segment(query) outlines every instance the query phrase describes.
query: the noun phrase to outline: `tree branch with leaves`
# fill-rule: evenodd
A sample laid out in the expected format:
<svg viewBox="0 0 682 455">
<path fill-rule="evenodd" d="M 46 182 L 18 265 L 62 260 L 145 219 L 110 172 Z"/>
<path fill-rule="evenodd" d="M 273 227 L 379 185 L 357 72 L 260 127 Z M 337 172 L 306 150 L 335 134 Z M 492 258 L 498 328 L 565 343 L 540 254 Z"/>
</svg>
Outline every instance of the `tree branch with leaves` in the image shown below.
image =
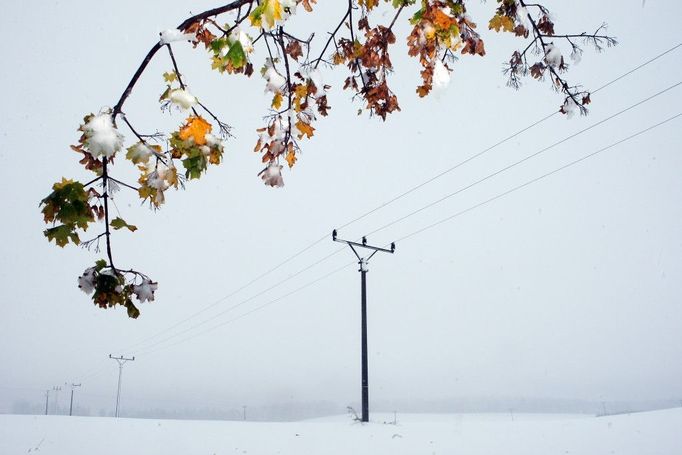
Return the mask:
<svg viewBox="0 0 682 455">
<path fill-rule="evenodd" d="M 256 129 L 257 136 L 254 151 L 259 153 L 264 167 L 258 174 L 267 186 L 282 187 L 284 162 L 290 168 L 296 164 L 301 151 L 301 141 L 313 137 L 318 116 L 327 117 L 330 110 L 326 93 L 332 88 L 324 83 L 321 72 L 343 67 L 348 74 L 343 85 L 370 115 L 385 119 L 400 108 L 397 95 L 389 85 L 395 70 L 391 58 L 392 45 L 397 41 L 393 26 L 401 19 L 409 21 L 410 33 L 405 37 L 409 55 L 418 61 L 422 81 L 415 91 L 421 97 L 448 84 L 458 55 L 485 56 L 485 43 L 468 13 L 465 0 L 383 0 L 394 12 L 386 24 L 374 23 L 380 0 L 348 0 L 342 3 L 336 28 L 327 32 L 318 51 L 314 50 L 316 29 L 306 38 L 297 37 L 287 29 L 288 19 L 300 9 L 312 15 L 317 0 L 237 0 L 186 18 L 178 27 L 161 32 L 159 41 L 150 48 L 114 106 L 86 116 L 79 128 L 81 135 L 73 150 L 82 156 L 79 163 L 96 176 L 86 183 L 65 179 L 54 184 L 51 192 L 41 203 L 44 220 L 49 226 L 43 234 L 62 248 L 70 243 L 100 252 L 100 242 L 104 243 L 105 257 L 86 269 L 78 279 L 79 288 L 92 296 L 93 303 L 104 308 L 123 306 L 131 318 L 139 317 L 138 304 L 154 300 L 157 283 L 139 271 L 119 268 L 114 261 L 113 234 L 119 230 L 137 231 L 137 227 L 110 212 L 114 194 L 122 190 L 131 190 L 155 211 L 165 203 L 167 190 L 184 188 L 189 181 L 201 178 L 211 166 L 221 164 L 226 142 L 231 136 L 231 127 L 190 91 L 172 47 L 187 43 L 208 53 L 210 68 L 224 75 L 253 77 L 257 63 L 266 92 L 273 96 L 262 126 Z M 560 111 L 570 116 L 577 110 L 586 115 L 591 93 L 579 85 L 570 85 L 565 78 L 568 67 L 560 48 L 570 49 L 572 61 L 577 62 L 586 44 L 598 50 L 617 44 L 615 39 L 605 34 L 604 24 L 593 33 L 556 34 L 552 16 L 545 6 L 518 0 L 498 0 L 488 29 L 510 33 L 527 42 L 523 49 L 515 51 L 505 68 L 509 86 L 519 88 L 524 77 L 550 81 L 551 87 L 563 95 Z M 163 74 L 164 86 L 159 100 L 161 109 L 183 112 L 185 117 L 174 132 L 141 134 L 125 112 L 125 105 L 152 60 L 165 48 L 171 69 Z M 122 156 L 140 171 L 136 186 L 113 176 L 114 164 Z M 101 233 L 83 242 L 80 236 L 96 222 L 103 226 Z M 130 130 L 132 142 L 128 147 L 118 123 Z M 259 55 L 264 56 L 260 63 L 255 61 Z"/>
</svg>

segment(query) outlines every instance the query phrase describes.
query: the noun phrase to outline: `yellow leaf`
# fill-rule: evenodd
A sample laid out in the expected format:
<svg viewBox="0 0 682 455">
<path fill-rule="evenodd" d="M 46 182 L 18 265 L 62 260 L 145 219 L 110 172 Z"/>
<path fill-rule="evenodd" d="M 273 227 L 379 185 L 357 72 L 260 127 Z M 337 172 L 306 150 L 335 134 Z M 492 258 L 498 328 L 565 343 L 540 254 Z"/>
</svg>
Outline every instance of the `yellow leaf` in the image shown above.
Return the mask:
<svg viewBox="0 0 682 455">
<path fill-rule="evenodd" d="M 177 80 L 177 75 L 175 71 L 171 71 L 173 72 L 167 72 L 163 73 L 163 77 L 166 82 L 171 83 Z"/>
<path fill-rule="evenodd" d="M 491 19 L 489 23 L 489 29 L 493 29 L 499 33 L 501 29 L 507 32 L 512 32 L 514 29 L 514 22 L 509 16 L 497 14 Z"/>
<path fill-rule="evenodd" d="M 281 108 L 283 97 L 281 93 L 277 92 L 274 97 L 272 103 L 272 108 L 278 110 Z"/>
<path fill-rule="evenodd" d="M 276 22 L 282 20 L 283 16 L 282 15 L 283 9 L 280 0 L 265 0 L 251 13 L 250 18 L 251 24 L 255 27 L 261 27 L 265 26 L 269 30 L 274 28 Z"/>
<path fill-rule="evenodd" d="M 180 129 L 179 134 L 180 138 L 183 140 L 193 139 L 195 144 L 200 145 L 206 145 L 206 134 L 210 133 L 212 129 L 211 123 L 209 123 L 200 116 L 190 116 L 187 120 L 185 125 Z"/>
</svg>

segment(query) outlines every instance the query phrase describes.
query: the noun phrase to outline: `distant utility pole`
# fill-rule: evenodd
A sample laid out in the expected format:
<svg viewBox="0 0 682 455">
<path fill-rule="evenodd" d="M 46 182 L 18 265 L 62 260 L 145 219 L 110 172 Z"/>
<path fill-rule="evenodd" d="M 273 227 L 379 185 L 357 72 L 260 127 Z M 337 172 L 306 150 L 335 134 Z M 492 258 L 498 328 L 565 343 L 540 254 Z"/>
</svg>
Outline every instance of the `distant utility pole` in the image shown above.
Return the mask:
<svg viewBox="0 0 682 455">
<path fill-rule="evenodd" d="M 118 381 L 117 396 L 115 412 L 115 417 L 118 418 L 119 416 L 120 394 L 121 392 L 121 386 L 122 372 L 123 366 L 126 362 L 135 360 L 135 357 L 130 358 L 126 358 L 122 356 L 114 357 L 110 353 L 109 358 L 116 360 L 119 365 L 119 372 Z"/>
<path fill-rule="evenodd" d="M 56 391 L 55 392 L 55 410 L 54 414 L 56 415 L 59 413 L 58 406 L 58 394 L 61 389 L 62 389 L 61 386 L 54 386 L 52 390 Z"/>
<path fill-rule="evenodd" d="M 74 388 L 78 387 L 82 387 L 81 386 L 80 382 L 79 384 L 70 383 L 71 389 L 70 405 L 69 412 L 69 416 L 72 416 L 73 408 Z"/>
<path fill-rule="evenodd" d="M 246 412 L 247 406 L 243 405 L 245 406 L 241 406 L 243 407 L 243 420 L 246 421 Z"/>
<path fill-rule="evenodd" d="M 361 274 L 361 346 L 362 368 L 362 413 L 361 422 L 369 422 L 369 399 L 367 337 L 367 308 L 366 285 L 366 275 L 368 271 L 368 261 L 378 252 L 383 252 L 393 254 L 395 251 L 395 243 L 391 243 L 390 249 L 369 245 L 368 246 L 366 237 L 362 237 L 362 243 L 345 240 L 337 238 L 337 231 L 333 229 L 332 236 L 333 241 L 347 244 L 358 259 L 360 267 L 359 270 Z M 362 248 L 374 251 L 368 257 L 361 257 L 355 248 Z"/>
<path fill-rule="evenodd" d="M 46 398 L 45 411 L 45 415 L 48 415 L 49 396 L 49 394 L 50 390 L 48 389 L 45 394 Z"/>
</svg>

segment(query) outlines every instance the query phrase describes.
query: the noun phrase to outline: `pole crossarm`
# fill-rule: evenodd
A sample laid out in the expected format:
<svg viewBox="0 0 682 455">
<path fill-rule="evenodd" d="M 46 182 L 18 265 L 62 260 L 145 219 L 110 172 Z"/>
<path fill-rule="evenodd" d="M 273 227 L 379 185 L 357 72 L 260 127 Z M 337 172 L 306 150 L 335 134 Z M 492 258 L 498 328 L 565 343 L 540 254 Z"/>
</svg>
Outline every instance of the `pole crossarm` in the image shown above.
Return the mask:
<svg viewBox="0 0 682 455">
<path fill-rule="evenodd" d="M 370 245 L 367 243 L 367 239 L 363 235 L 361 243 L 353 241 L 338 238 L 337 233 L 336 229 L 332 231 L 332 237 L 333 241 L 343 243 L 349 245 L 360 261 L 362 258 L 358 254 L 354 247 L 364 248 L 366 249 L 373 250 L 373 252 L 367 260 L 377 252 L 384 252 L 392 254 L 396 253 L 395 252 L 395 244 L 393 241 L 390 245 L 390 249 L 382 247 Z"/>
</svg>

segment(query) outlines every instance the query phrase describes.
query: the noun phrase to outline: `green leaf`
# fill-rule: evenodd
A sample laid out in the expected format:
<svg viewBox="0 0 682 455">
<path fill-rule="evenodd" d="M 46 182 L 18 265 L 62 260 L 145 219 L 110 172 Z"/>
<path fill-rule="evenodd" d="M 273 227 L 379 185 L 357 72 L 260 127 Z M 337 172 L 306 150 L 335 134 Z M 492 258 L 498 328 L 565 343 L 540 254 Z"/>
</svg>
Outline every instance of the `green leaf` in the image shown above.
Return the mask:
<svg viewBox="0 0 682 455">
<path fill-rule="evenodd" d="M 128 299 L 124 304 L 124 305 L 127 309 L 127 313 L 129 317 L 133 319 L 137 319 L 139 317 L 140 313 L 139 309 L 136 307 L 130 299 Z"/>
<path fill-rule="evenodd" d="M 132 232 L 134 232 L 138 229 L 137 227 L 133 225 L 129 225 L 126 221 L 119 217 L 117 217 L 110 222 L 111 227 L 115 229 L 115 230 L 119 230 L 123 228 L 126 228 Z"/>
<path fill-rule="evenodd" d="M 424 9 L 422 8 L 423 9 L 419 9 L 409 20 L 412 25 L 415 25 L 420 22 L 422 18 L 424 13 Z"/>
<path fill-rule="evenodd" d="M 169 99 L 169 97 L 171 90 L 171 86 L 169 85 L 159 98 L 159 102 Z"/>
<path fill-rule="evenodd" d="M 64 225 L 68 225 L 70 230 L 75 230 L 77 227 L 86 230 L 89 223 L 94 221 L 95 218 L 91 207 L 89 203 L 89 196 L 82 183 L 64 179 L 62 181 L 54 184 L 52 193 L 42 200 L 40 204 L 44 205 L 42 212 L 46 223 L 56 222 L 60 222 Z"/>
<path fill-rule="evenodd" d="M 207 162 L 206 158 L 203 153 L 199 152 L 198 154 L 194 154 L 187 158 L 182 160 L 183 165 L 186 170 L 185 174 L 187 178 L 192 179 L 197 179 L 201 177 L 201 173 L 207 169 Z"/>
<path fill-rule="evenodd" d="M 56 227 L 48 229 L 44 231 L 44 235 L 48 238 L 48 242 L 54 240 L 57 245 L 63 248 L 70 241 L 76 245 L 80 244 L 80 240 L 78 234 L 74 232 L 75 226 L 71 225 L 61 225 Z"/>
<path fill-rule="evenodd" d="M 212 51 L 217 55 L 218 55 L 227 44 L 227 39 L 223 38 L 218 39 L 214 40 L 210 43 Z"/>
<path fill-rule="evenodd" d="M 231 46 L 226 56 L 230 61 L 234 68 L 239 68 L 243 67 L 246 63 L 247 59 L 242 45 L 240 41 L 235 41 Z"/>
</svg>

